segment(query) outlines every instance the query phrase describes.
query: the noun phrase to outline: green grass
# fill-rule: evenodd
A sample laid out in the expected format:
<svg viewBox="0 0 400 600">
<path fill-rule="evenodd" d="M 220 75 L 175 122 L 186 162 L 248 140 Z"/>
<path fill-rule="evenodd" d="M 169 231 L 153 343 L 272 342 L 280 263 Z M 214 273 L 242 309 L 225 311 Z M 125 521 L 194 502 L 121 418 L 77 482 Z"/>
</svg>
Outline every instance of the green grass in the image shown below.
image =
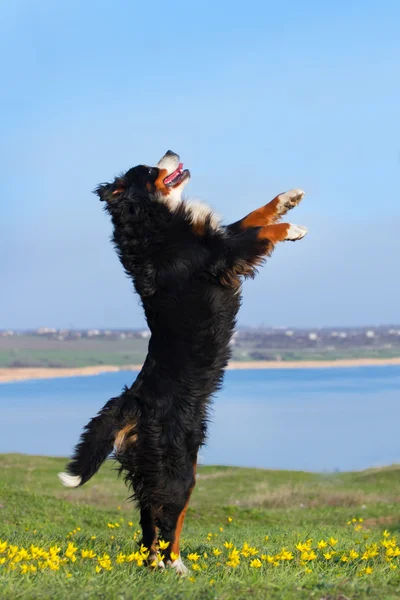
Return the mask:
<svg viewBox="0 0 400 600">
<path fill-rule="evenodd" d="M 65 465 L 65 459 L 0 454 L 0 538 L 7 546 L 0 544 L 0 599 L 73 598 L 122 600 L 135 599 L 236 599 L 241 598 L 282 600 L 311 598 L 328 600 L 372 598 L 393 599 L 400 597 L 400 557 L 386 559 L 387 550 L 381 543 L 386 539 L 392 545 L 393 536 L 400 536 L 400 512 L 397 504 L 400 494 L 400 466 L 354 473 L 320 475 L 301 472 L 270 471 L 224 467 L 200 467 L 197 484 L 187 516 L 183 534 L 182 555 L 186 564 L 200 565 L 200 570 L 193 569 L 188 579 L 178 578 L 172 571 L 156 572 L 137 565 L 137 560 L 117 564 L 117 555 L 133 555 L 138 549 L 137 543 L 138 515 L 126 499 L 127 489 L 117 478 L 110 460 L 86 486 L 76 490 L 68 490 L 59 485 L 56 475 Z M 59 547 L 59 570 L 51 570 L 44 558 L 29 558 L 41 549 L 47 553 L 51 545 Z M 241 552 L 238 567 L 227 566 L 229 550 L 223 545 L 229 541 Z M 296 545 L 310 539 L 308 561 L 302 560 Z M 110 556 L 111 570 L 103 568 L 96 574 L 99 559 L 105 552 Z M 367 545 L 377 543 L 378 554 L 361 561 Z M 293 560 L 275 559 L 284 546 L 293 554 Z M 347 562 L 340 560 L 352 550 L 360 555 Z M 254 556 L 246 556 L 245 542 L 256 548 Z M 97 556 L 93 558 L 82 558 L 81 550 L 92 550 Z M 200 560 L 191 563 L 186 556 L 197 552 Z M 328 561 L 322 554 L 333 550 L 337 553 Z M 65 553 L 71 541 L 75 549 L 66 558 Z M 255 557 L 260 559 L 262 567 L 250 566 Z M 318 549 L 319 540 L 327 540 L 327 548 Z M 30 565 L 36 566 L 38 571 L 23 573 Z M 213 554 L 214 547 L 222 551 L 220 557 Z M 384 528 L 391 532 L 387 539 L 383 534 Z M 21 552 L 21 548 L 28 550 L 28 557 Z M 328 541 L 333 537 L 338 540 L 337 544 Z M 348 524 L 354 517 L 358 522 Z"/>
<path fill-rule="evenodd" d="M 68 368 L 103 365 L 109 365 L 122 366 L 142 363 L 147 353 L 148 340 L 141 338 L 111 339 L 107 338 L 91 339 L 86 338 L 67 340 L 48 339 L 40 336 L 21 335 L 9 337 L 0 337 L 0 368 L 27 367 L 58 368 Z M 232 359 L 236 361 L 250 361 L 257 362 L 252 353 L 257 352 L 257 357 L 273 361 L 277 355 L 284 361 L 326 360 L 365 358 L 395 358 L 400 356 L 400 347 L 387 348 L 375 347 L 357 347 L 332 350 L 327 348 L 311 347 L 298 350 L 278 348 L 259 348 L 254 342 L 246 341 L 232 347 L 233 354 Z"/>
</svg>

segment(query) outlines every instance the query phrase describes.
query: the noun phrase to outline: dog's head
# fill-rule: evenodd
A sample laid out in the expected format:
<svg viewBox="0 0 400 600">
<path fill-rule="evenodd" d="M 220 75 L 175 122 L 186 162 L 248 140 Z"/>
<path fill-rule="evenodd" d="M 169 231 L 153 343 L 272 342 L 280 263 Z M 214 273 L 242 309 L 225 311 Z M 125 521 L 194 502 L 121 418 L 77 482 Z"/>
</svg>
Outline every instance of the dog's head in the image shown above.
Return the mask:
<svg viewBox="0 0 400 600">
<path fill-rule="evenodd" d="M 190 173 L 187 169 L 183 171 L 183 165 L 180 161 L 180 156 L 169 150 L 160 160 L 155 167 L 151 167 L 144 165 L 140 165 L 130 169 L 123 175 L 115 179 L 114 182 L 100 185 L 95 191 L 99 196 L 101 200 L 111 203 L 122 199 L 134 201 L 136 199 L 153 199 L 162 201 L 172 206 L 180 202 L 183 189 L 190 179 Z"/>
</svg>

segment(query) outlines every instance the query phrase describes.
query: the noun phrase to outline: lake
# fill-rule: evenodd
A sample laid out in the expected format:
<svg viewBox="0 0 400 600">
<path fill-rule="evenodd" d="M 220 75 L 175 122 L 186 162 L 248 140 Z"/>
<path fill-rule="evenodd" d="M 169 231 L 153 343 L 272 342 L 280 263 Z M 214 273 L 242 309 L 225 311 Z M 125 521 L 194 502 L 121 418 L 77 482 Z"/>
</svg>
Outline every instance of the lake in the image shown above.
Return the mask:
<svg viewBox="0 0 400 600">
<path fill-rule="evenodd" d="M 396 366 L 354 368 L 227 371 L 223 388 L 216 396 L 211 415 L 208 444 L 201 452 L 201 463 L 281 469 L 324 471 L 361 469 L 400 462 L 400 367 Z M 29 381 L 0 385 L 0 453 L 12 452 L 60 456 L 69 456 L 84 425 L 103 405 L 109 398 L 118 394 L 125 384 L 130 385 L 136 373 L 122 371 L 96 376 Z"/>
</svg>

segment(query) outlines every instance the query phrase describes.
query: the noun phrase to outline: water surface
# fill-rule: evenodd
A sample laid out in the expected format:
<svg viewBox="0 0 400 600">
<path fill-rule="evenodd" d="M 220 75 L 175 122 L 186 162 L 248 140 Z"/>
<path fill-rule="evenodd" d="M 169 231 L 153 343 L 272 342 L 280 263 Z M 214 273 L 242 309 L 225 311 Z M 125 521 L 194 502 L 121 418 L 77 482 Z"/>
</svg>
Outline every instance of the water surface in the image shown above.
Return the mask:
<svg viewBox="0 0 400 600">
<path fill-rule="evenodd" d="M 245 370 L 227 371 L 223 389 L 217 394 L 212 411 L 208 445 L 201 452 L 202 463 L 320 471 L 360 469 L 400 462 L 400 366 L 342 368 L 340 369 Z M 131 372 L 119 372 L 89 377 L 84 377 L 29 381 L 0 385 L 0 452 L 16 452 L 47 455 L 69 455 L 84 425 L 103 405 L 109 398 L 117 395 L 125 384 L 130 385 L 136 375 Z"/>
</svg>

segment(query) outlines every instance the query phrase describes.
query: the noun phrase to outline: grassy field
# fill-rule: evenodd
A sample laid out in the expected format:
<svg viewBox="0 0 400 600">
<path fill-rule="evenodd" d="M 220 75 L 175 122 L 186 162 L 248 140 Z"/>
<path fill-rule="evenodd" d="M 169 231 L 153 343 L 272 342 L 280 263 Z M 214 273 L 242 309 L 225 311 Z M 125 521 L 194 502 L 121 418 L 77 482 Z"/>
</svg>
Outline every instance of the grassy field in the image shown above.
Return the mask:
<svg viewBox="0 0 400 600">
<path fill-rule="evenodd" d="M 85 338 L 66 340 L 48 339 L 43 336 L 20 335 L 11 337 L 0 337 L 0 368 L 27 367 L 58 368 L 68 368 L 104 365 L 112 365 L 119 366 L 137 364 L 142 364 L 147 353 L 148 340 L 141 338 L 116 339 L 112 338 Z M 375 347 L 364 348 L 360 347 L 331 350 L 327 348 L 305 348 L 297 350 L 284 349 L 277 347 L 262 351 L 255 342 L 248 341 L 232 347 L 233 352 L 232 359 L 236 361 L 255 361 L 254 352 L 259 352 L 259 360 L 279 356 L 282 361 L 334 360 L 341 359 L 380 358 L 378 359 L 396 358 L 400 356 L 400 347 L 387 348 Z"/>
<path fill-rule="evenodd" d="M 141 565 L 145 552 L 138 547 L 138 515 L 125 500 L 128 491 L 117 478 L 110 460 L 95 478 L 80 490 L 67 490 L 58 484 L 56 474 L 65 464 L 64 459 L 13 455 L 0 455 L 0 599 L 73 598 L 122 600 L 133 599 L 236 599 L 240 598 L 284 600 L 293 598 L 327 600 L 371 598 L 388 599 L 400 598 L 400 550 L 395 537 L 400 535 L 400 467 L 330 475 L 220 467 L 201 467 L 184 530 L 182 552 L 185 563 L 192 568 L 188 579 L 179 578 L 172 571 L 155 571 Z"/>
</svg>

